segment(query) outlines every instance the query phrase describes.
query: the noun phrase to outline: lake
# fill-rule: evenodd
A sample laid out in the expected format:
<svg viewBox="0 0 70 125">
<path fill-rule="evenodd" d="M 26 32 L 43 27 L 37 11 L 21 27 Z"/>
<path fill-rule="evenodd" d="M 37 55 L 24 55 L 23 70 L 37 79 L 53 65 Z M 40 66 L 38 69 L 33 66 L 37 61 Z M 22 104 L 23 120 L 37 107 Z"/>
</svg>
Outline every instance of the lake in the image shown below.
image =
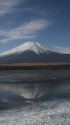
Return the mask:
<svg viewBox="0 0 70 125">
<path fill-rule="evenodd" d="M 45 101 L 50 99 L 59 98 L 69 98 L 70 96 L 70 70 L 39 70 L 18 70 L 16 71 L 12 70 L 8 71 L 6 70 L 4 71 L 0 71 L 0 110 L 10 109 L 16 107 L 26 106 L 30 105 L 34 103 Z"/>
<path fill-rule="evenodd" d="M 70 125 L 70 70 L 29 70 L 19 70 L 15 71 L 13 70 L 9 71 L 5 70 L 6 71 L 0 71 L 0 125 Z"/>
</svg>

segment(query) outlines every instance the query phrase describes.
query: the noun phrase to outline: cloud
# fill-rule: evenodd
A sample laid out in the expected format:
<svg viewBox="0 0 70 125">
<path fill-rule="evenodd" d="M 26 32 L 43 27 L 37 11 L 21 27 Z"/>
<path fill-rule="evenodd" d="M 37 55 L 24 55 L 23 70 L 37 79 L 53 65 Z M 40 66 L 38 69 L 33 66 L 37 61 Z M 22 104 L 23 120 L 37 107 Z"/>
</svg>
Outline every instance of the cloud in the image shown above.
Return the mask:
<svg viewBox="0 0 70 125">
<path fill-rule="evenodd" d="M 0 16 L 1 16 L 14 11 L 15 10 L 17 5 L 21 2 L 23 1 L 24 2 L 29 0 L 0 0 Z"/>
<path fill-rule="evenodd" d="M 18 39 L 25 39 L 32 38 L 36 37 L 36 33 L 40 30 L 47 28 L 50 24 L 51 22 L 47 20 L 43 19 L 39 19 L 41 20 L 33 20 L 27 23 L 24 23 L 20 26 L 16 28 L 9 30 L 0 30 L 0 36 L 7 37 L 4 39 L 0 40 L 0 42 L 7 42 L 11 40 Z"/>
<path fill-rule="evenodd" d="M 70 54 L 70 47 L 64 47 L 58 46 L 54 46 L 55 49 L 58 49 L 56 50 L 62 53 L 69 54 Z"/>
<path fill-rule="evenodd" d="M 11 39 L 4 39 L 0 40 L 0 42 L 5 43 L 9 41 Z"/>
</svg>

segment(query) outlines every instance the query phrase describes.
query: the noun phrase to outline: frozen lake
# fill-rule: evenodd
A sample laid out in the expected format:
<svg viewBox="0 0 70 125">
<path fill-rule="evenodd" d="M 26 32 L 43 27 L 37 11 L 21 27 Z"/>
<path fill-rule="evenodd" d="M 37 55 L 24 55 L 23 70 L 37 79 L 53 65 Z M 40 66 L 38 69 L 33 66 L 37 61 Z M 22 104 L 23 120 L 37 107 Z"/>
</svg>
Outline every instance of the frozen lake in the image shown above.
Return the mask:
<svg viewBox="0 0 70 125">
<path fill-rule="evenodd" d="M 70 115 L 70 70 L 47 70 L 43 71 L 38 70 L 34 71 L 22 71 L 20 70 L 16 71 L 10 70 L 12 71 L 0 71 L 0 125 L 41 125 L 70 125 L 70 119 L 69 121 Z"/>
<path fill-rule="evenodd" d="M 70 125 L 70 99 L 56 99 L 51 100 L 44 102 L 39 103 L 39 102 L 35 104 L 27 106 L 26 108 L 26 106 L 24 107 L 15 109 L 7 110 L 0 111 L 0 125 Z"/>
</svg>

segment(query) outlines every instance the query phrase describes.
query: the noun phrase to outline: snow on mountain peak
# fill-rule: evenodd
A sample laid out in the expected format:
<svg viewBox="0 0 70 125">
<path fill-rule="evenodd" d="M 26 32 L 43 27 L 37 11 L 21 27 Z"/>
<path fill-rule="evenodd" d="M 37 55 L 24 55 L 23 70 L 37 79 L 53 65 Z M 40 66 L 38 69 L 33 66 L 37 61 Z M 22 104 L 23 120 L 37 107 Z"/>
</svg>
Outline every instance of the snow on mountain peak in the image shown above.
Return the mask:
<svg viewBox="0 0 70 125">
<path fill-rule="evenodd" d="M 49 53 L 49 50 L 48 49 L 37 42 L 29 41 L 31 42 L 26 42 L 23 44 L 17 47 L 5 52 L 1 53 L 0 56 L 10 55 L 11 54 L 16 54 L 14 53 L 18 54 L 28 50 L 31 51 L 35 52 L 36 54 L 40 54 L 41 52 L 41 54 L 45 53 Z"/>
<path fill-rule="evenodd" d="M 48 49 L 44 47 L 40 44 L 37 42 L 36 42 L 30 41 L 32 42 L 27 42 L 23 44 L 24 51 L 25 50 L 29 50 L 33 51 L 38 54 L 46 52 Z M 22 46 L 23 45 L 19 46 L 22 47 Z"/>
</svg>

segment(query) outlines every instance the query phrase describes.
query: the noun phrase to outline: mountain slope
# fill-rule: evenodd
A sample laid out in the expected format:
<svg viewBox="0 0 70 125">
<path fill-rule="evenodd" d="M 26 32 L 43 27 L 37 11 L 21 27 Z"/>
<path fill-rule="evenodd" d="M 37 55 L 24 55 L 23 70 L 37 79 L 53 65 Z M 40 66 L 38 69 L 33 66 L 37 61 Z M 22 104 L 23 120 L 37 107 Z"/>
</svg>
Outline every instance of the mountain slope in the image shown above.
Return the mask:
<svg viewBox="0 0 70 125">
<path fill-rule="evenodd" d="M 70 62 L 70 54 L 63 54 L 52 51 L 43 46 L 36 42 L 27 42 L 23 44 L 22 45 L 8 51 L 1 53 L 0 54 L 0 63 L 30 63 L 28 62 L 36 63 L 45 62 L 43 63 L 48 62 L 67 62 L 65 61 Z"/>
<path fill-rule="evenodd" d="M 47 52 L 48 54 L 49 50 L 38 43 L 36 42 L 27 42 L 15 48 L 5 52 L 1 53 L 0 56 L 2 56 L 14 54 L 19 54 L 29 50 L 30 51 L 32 51 L 36 53 L 36 54 L 43 53 Z"/>
</svg>

